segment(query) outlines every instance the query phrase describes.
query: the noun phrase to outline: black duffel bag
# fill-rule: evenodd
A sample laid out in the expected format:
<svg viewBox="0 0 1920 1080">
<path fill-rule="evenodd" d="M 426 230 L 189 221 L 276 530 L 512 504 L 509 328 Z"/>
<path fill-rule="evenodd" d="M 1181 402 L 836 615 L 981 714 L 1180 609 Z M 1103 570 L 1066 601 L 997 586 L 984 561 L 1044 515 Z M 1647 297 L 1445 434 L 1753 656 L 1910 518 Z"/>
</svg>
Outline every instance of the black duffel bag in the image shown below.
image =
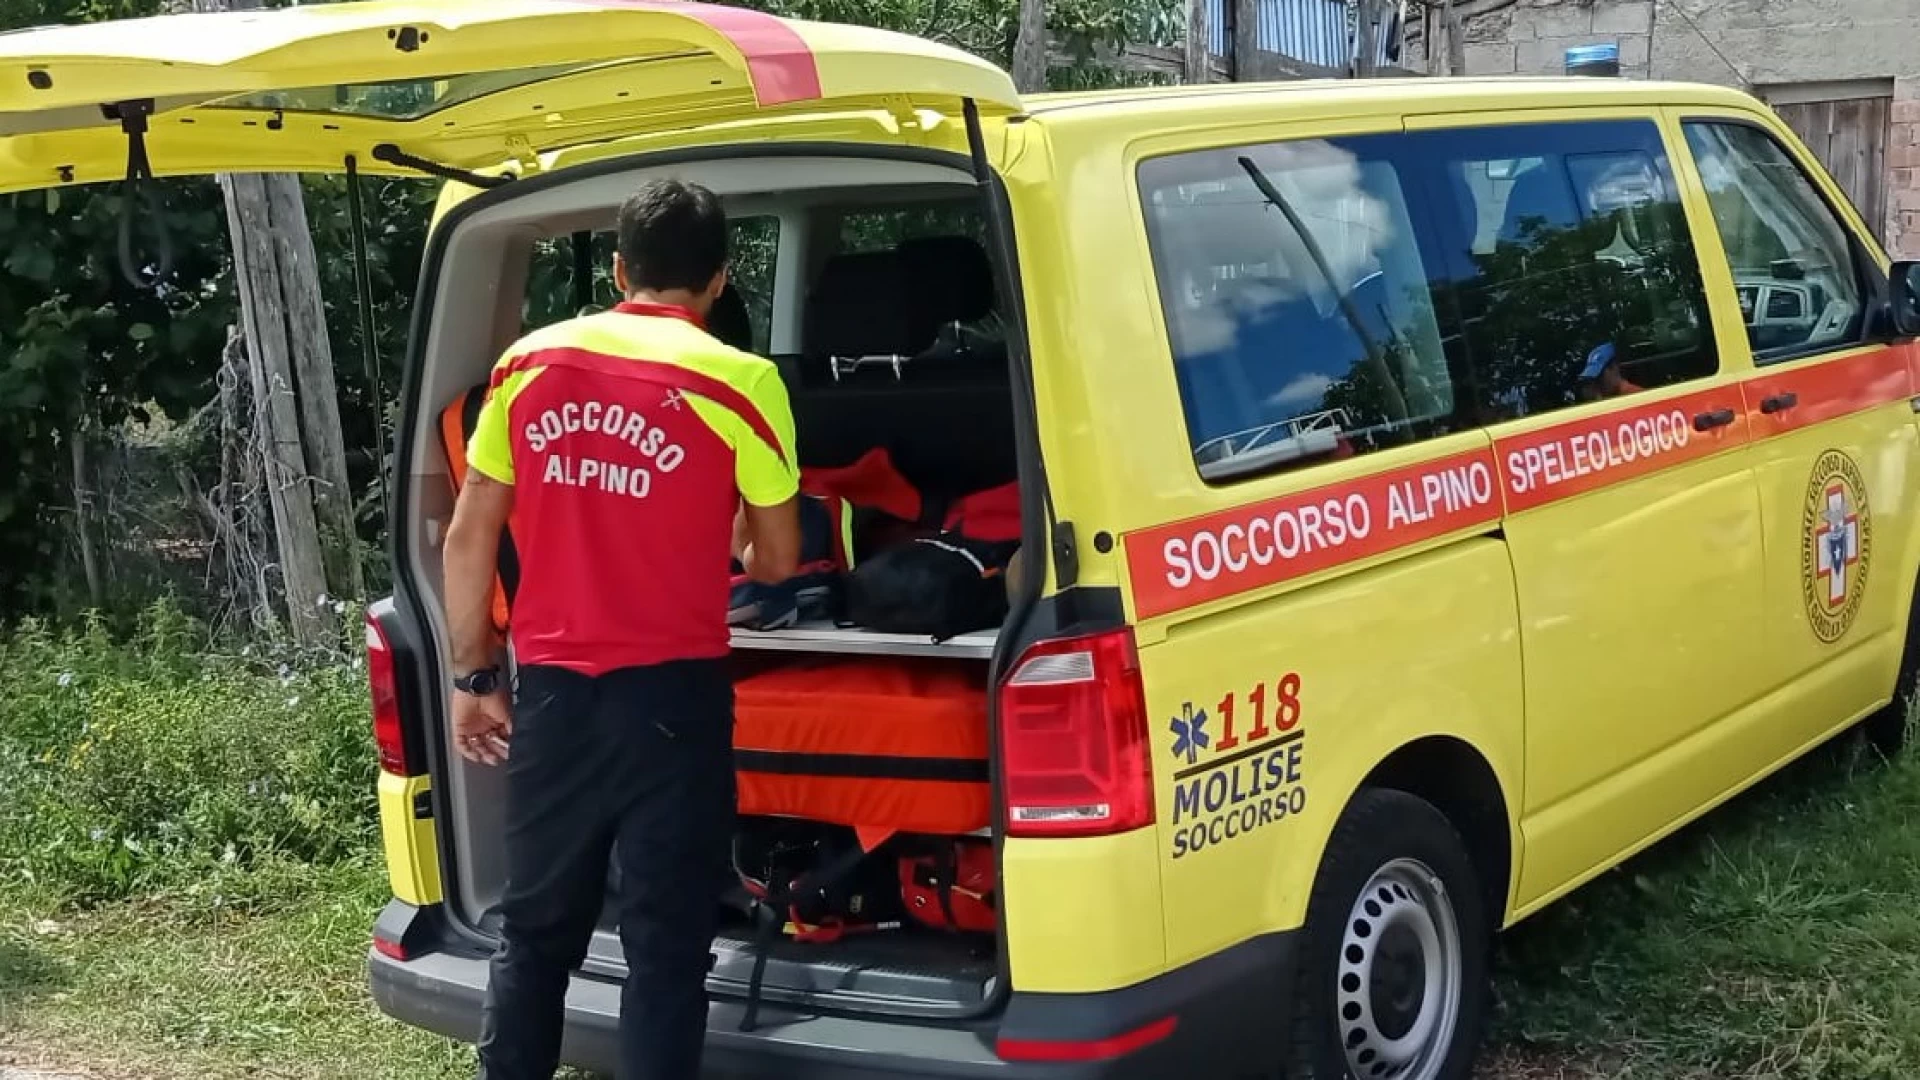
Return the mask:
<svg viewBox="0 0 1920 1080">
<path fill-rule="evenodd" d="M 846 578 L 846 614 L 848 622 L 874 631 L 932 637 L 938 641 L 1000 626 L 1010 610 L 1004 573 L 1018 546 L 1015 542 L 982 542 L 950 532 L 915 540 L 868 557 Z"/>
</svg>

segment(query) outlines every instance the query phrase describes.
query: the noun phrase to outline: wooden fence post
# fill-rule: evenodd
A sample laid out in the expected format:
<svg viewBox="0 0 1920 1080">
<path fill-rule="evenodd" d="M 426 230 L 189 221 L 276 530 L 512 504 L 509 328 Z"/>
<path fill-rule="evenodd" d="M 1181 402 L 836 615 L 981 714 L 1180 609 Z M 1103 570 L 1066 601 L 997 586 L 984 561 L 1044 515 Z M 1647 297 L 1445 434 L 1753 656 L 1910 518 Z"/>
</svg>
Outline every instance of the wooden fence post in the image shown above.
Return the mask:
<svg viewBox="0 0 1920 1080">
<path fill-rule="evenodd" d="M 1044 0 L 1020 0 L 1018 30 L 1015 43 L 1013 63 L 1013 74 L 1017 89 L 1022 93 L 1039 93 L 1047 89 L 1049 59 Z"/>
<path fill-rule="evenodd" d="M 1212 63 L 1208 0 L 1188 0 L 1188 4 L 1184 64 L 1184 81 L 1189 84 L 1210 82 Z"/>
<path fill-rule="evenodd" d="M 1230 77 L 1235 81 L 1253 81 L 1257 76 L 1256 54 L 1259 48 L 1259 12 L 1257 0 L 1231 0 L 1233 7 Z"/>
</svg>

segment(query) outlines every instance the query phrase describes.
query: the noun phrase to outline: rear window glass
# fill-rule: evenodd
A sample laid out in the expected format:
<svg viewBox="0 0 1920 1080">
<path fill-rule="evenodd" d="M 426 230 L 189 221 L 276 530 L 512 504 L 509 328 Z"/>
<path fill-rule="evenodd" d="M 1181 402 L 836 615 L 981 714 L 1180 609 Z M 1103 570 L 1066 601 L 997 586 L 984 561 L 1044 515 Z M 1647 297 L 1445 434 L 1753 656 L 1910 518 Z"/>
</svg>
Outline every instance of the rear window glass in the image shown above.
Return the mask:
<svg viewBox="0 0 1920 1080">
<path fill-rule="evenodd" d="M 881 252 L 896 249 L 903 241 L 955 236 L 965 236 L 984 245 L 986 240 L 984 220 L 976 200 L 937 203 L 850 212 L 842 215 L 839 236 L 839 250 L 843 253 Z"/>
<path fill-rule="evenodd" d="M 1435 270 L 1416 237 L 1409 193 L 1395 165 L 1360 146 L 1331 140 L 1310 140 L 1200 152 L 1150 160 L 1139 169 L 1150 238 L 1190 439 L 1203 476 L 1220 479 L 1293 463 L 1368 452 L 1446 431 L 1456 410 L 1456 384 L 1449 371 L 1429 281 Z"/>
<path fill-rule="evenodd" d="M 585 279 L 580 278 L 574 238 L 570 235 L 541 239 L 535 243 L 523 310 L 523 330 L 530 330 L 578 315 L 611 307 L 621 300 L 612 280 L 612 261 L 617 241 L 612 229 L 592 232 Z M 746 308 L 753 350 L 765 354 L 769 346 L 773 313 L 773 284 L 780 229 L 779 218 L 770 215 L 731 218 L 729 282 Z"/>
<path fill-rule="evenodd" d="M 403 80 L 381 83 L 328 85 L 278 90 L 232 97 L 212 103 L 213 107 L 279 110 L 369 117 L 374 119 L 413 120 L 495 93 L 522 87 L 592 66 L 588 64 L 567 64 L 429 79 Z"/>
</svg>

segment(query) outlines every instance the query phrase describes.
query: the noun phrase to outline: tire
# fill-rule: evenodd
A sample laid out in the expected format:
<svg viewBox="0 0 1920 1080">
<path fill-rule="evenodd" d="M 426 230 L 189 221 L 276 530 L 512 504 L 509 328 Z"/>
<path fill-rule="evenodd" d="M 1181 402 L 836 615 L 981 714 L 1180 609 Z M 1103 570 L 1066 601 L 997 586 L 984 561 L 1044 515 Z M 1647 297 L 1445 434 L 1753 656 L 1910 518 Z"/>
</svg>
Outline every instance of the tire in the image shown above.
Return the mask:
<svg viewBox="0 0 1920 1080">
<path fill-rule="evenodd" d="M 1916 621 L 1920 621 L 1920 594 L 1917 594 L 1910 614 L 1896 686 L 1891 703 L 1861 722 L 1860 729 L 1868 746 L 1885 759 L 1891 759 L 1901 753 L 1909 743 L 1915 721 L 1916 706 L 1920 706 L 1920 634 L 1915 633 Z"/>
<path fill-rule="evenodd" d="M 1310 897 L 1292 1002 L 1292 1031 L 1284 1080 L 1470 1080 L 1487 1019 L 1491 994 L 1489 966 L 1493 928 L 1484 890 L 1458 831 L 1435 806 L 1410 794 L 1390 789 L 1362 790 L 1344 812 L 1331 837 Z"/>
</svg>

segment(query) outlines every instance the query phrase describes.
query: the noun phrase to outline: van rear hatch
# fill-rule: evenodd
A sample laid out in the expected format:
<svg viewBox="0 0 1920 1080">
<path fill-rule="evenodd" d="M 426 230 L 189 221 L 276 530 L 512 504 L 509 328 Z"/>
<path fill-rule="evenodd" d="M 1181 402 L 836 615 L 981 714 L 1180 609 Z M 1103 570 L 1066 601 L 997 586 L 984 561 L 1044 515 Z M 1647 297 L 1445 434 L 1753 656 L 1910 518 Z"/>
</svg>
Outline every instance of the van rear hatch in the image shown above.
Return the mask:
<svg viewBox="0 0 1920 1080">
<path fill-rule="evenodd" d="M 887 31 L 785 20 L 742 9 L 698 4 L 565 0 L 379 0 L 258 11 L 189 14 L 0 33 L 0 192 L 123 179 L 133 131 L 155 176 L 264 171 L 335 172 L 352 156 L 361 172 L 418 175 L 380 147 L 456 169 L 536 168 L 540 153 L 596 140 L 766 116 L 846 109 L 923 110 L 956 117 L 968 98 L 987 116 L 1017 113 L 1020 99 L 1006 73 L 964 52 Z"/>
</svg>

